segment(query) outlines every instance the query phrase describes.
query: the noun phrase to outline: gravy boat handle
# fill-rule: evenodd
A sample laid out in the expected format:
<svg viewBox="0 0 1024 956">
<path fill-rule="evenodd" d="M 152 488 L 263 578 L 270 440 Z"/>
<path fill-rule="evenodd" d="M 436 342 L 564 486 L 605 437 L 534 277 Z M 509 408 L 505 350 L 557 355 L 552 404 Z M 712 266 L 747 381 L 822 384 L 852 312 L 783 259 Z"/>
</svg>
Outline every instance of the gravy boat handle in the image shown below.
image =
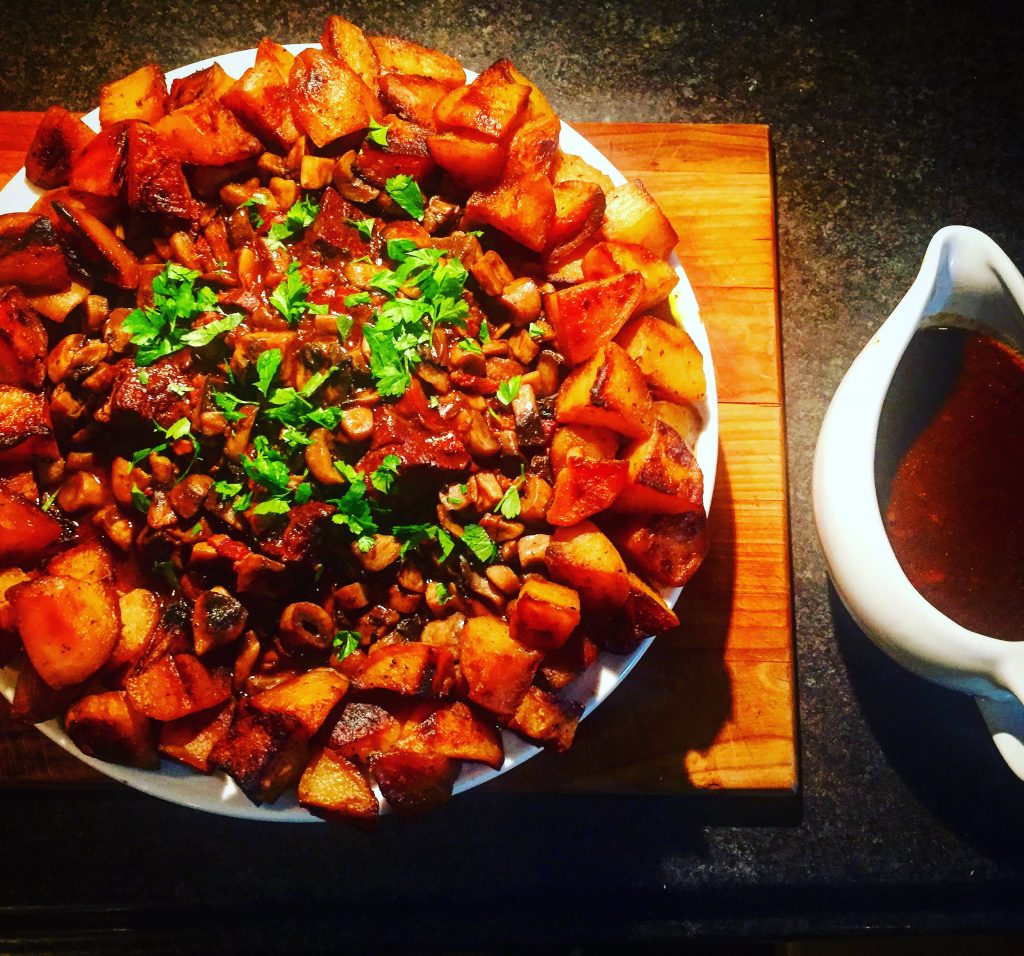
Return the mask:
<svg viewBox="0 0 1024 956">
<path fill-rule="evenodd" d="M 813 508 L 820 541 L 837 593 L 857 623 L 880 647 L 913 672 L 950 687 L 998 701 L 1024 700 L 1024 645 L 1000 641 L 966 630 L 936 609 L 913 587 L 897 561 L 884 526 L 875 483 L 875 449 L 882 405 L 900 360 L 916 330 L 939 313 L 952 312 L 965 316 L 970 326 L 981 317 L 969 310 L 997 295 L 1005 300 L 1008 292 L 1016 300 L 1018 317 L 1024 309 L 1024 280 L 995 243 L 983 234 L 967 227 L 950 226 L 937 233 L 929 245 L 916 280 L 887 321 L 881 326 L 853 363 L 836 392 L 822 424 L 813 465 Z M 1020 763 L 1024 777 L 1024 743 Z"/>
</svg>

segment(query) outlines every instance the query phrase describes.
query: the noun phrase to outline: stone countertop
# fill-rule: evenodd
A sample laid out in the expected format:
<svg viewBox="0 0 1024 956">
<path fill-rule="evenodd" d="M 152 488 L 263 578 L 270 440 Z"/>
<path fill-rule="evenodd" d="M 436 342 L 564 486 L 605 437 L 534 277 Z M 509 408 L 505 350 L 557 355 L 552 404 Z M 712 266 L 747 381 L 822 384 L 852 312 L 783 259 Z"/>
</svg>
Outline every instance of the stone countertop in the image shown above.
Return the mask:
<svg viewBox="0 0 1024 956">
<path fill-rule="evenodd" d="M 358 0 L 336 10 L 372 32 L 397 32 L 455 54 L 476 71 L 503 55 L 539 81 L 562 116 L 570 121 L 758 122 L 771 126 L 776 173 L 801 735 L 802 792 L 791 802 L 635 797 L 528 797 L 478 791 L 459 797 L 454 810 L 410 826 L 384 826 L 374 835 L 317 827 L 263 827 L 196 814 L 123 791 L 80 794 L 0 793 L 7 876 L 0 906 L 11 932 L 46 934 L 56 923 L 33 907 L 58 904 L 64 922 L 102 935 L 124 922 L 172 940 L 177 932 L 265 944 L 275 923 L 285 918 L 311 941 L 321 930 L 385 944 L 517 942 L 656 940 L 685 935 L 773 937 L 908 928 L 923 930 L 1016 929 L 1024 927 L 1024 788 L 996 757 L 971 700 L 915 679 L 882 656 L 845 616 L 828 585 L 810 511 L 810 470 L 815 438 L 829 398 L 847 366 L 911 284 L 931 234 L 947 223 L 967 223 L 990 234 L 1018 264 L 1024 262 L 1022 15 L 1001 4 L 880 0 L 785 3 L 703 0 L 687 3 L 378 2 Z M 146 4 L 119 0 L 6 0 L 0 63 L 0 109 L 41 109 L 54 102 L 89 110 L 101 84 L 154 59 L 169 67 L 254 44 L 266 32 L 282 42 L 312 40 L 332 7 L 271 1 Z M 112 815 L 123 840 L 105 837 Z"/>
</svg>

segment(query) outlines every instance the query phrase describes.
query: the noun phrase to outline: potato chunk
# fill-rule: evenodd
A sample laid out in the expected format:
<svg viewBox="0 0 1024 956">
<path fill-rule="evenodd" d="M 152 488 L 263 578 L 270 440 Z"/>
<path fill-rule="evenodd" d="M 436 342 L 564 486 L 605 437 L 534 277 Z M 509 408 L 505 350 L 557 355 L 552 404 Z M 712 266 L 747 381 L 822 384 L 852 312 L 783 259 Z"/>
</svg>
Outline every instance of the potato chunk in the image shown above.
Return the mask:
<svg viewBox="0 0 1024 956">
<path fill-rule="evenodd" d="M 526 110 L 531 91 L 529 86 L 518 83 L 511 79 L 504 67 L 506 61 L 498 61 L 487 69 L 468 85 L 455 88 L 435 106 L 435 117 L 440 127 L 470 130 L 489 139 L 501 142 L 507 137 Z"/>
<path fill-rule="evenodd" d="M 272 802 L 299 779 L 308 759 L 308 746 L 296 719 L 286 714 L 247 711 L 236 713 L 235 719 L 226 735 L 214 745 L 209 755 L 209 765 L 230 775 L 249 799 L 255 803 Z"/>
<path fill-rule="evenodd" d="M 369 89 L 376 93 L 379 85 L 380 65 L 376 52 L 361 28 L 340 16 L 331 14 L 327 20 L 321 38 L 321 44 L 324 50 L 332 56 L 342 61 L 359 76 Z"/>
<path fill-rule="evenodd" d="M 504 151 L 500 143 L 469 132 L 455 132 L 449 131 L 428 137 L 427 144 L 431 155 L 436 163 L 445 170 L 460 187 L 473 190 L 487 190 L 493 187 L 501 177 L 505 158 Z"/>
<path fill-rule="evenodd" d="M 583 521 L 573 527 L 556 529 L 545 555 L 548 570 L 552 577 L 576 590 L 584 607 L 598 609 L 618 607 L 628 596 L 629 584 L 623 559 L 610 540 L 591 522 Z"/>
<path fill-rule="evenodd" d="M 221 166 L 240 161 L 256 155 L 261 149 L 260 141 L 250 134 L 239 122 L 233 112 L 216 99 L 200 98 L 162 118 L 154 128 L 164 136 L 171 154 L 184 163 L 205 166 Z"/>
<path fill-rule="evenodd" d="M 61 576 L 42 576 L 31 581 L 14 586 L 7 593 L 24 647 L 37 672 L 49 686 L 57 689 L 82 682 L 97 672 L 107 660 L 116 643 L 120 630 L 116 601 L 106 586 Z"/>
<path fill-rule="evenodd" d="M 702 509 L 677 515 L 630 517 L 617 522 L 609 530 L 610 535 L 629 560 L 648 580 L 667 586 L 684 586 L 697 570 L 707 552 L 709 541 L 706 515 Z"/>
<path fill-rule="evenodd" d="M 638 364 L 655 396 L 675 402 L 690 402 L 701 399 L 706 391 L 706 381 L 701 353 L 687 332 L 678 326 L 649 315 L 639 317 L 627 325 L 616 337 L 616 341 Z"/>
<path fill-rule="evenodd" d="M 77 747 L 85 753 L 99 759 L 127 766 L 150 769 L 157 767 L 158 759 L 152 741 L 152 726 L 149 720 L 133 708 L 124 691 L 109 691 L 84 697 L 71 706 L 65 715 L 64 722 L 68 734 Z"/>
<path fill-rule="evenodd" d="M 268 38 L 264 38 L 259 45 L 254 66 L 246 71 L 223 96 L 222 102 L 250 129 L 268 144 L 286 148 L 292 145 L 300 136 L 292 113 L 288 92 L 289 75 L 294 61 L 293 55 Z"/>
<path fill-rule="evenodd" d="M 466 77 L 465 72 L 458 60 L 444 53 L 398 37 L 386 35 L 377 35 L 367 37 L 377 57 L 382 74 L 398 73 L 431 78 L 449 89 L 465 84 Z"/>
<path fill-rule="evenodd" d="M 432 650 L 430 646 L 416 642 L 404 644 L 391 645 L 370 651 L 365 666 L 354 680 L 354 686 L 360 690 L 381 689 L 408 696 L 424 693 L 429 688 L 432 675 Z"/>
<path fill-rule="evenodd" d="M 371 118 L 380 121 L 383 117 L 383 111 L 371 90 L 349 66 L 320 50 L 306 49 L 297 55 L 289 78 L 289 93 L 293 114 L 298 125 L 319 148 L 348 134 L 368 127 Z"/>
<path fill-rule="evenodd" d="M 30 302 L 20 293 L 35 294 L 57 293 L 64 291 L 72 281 L 72 272 L 63 247 L 56 234 L 53 221 L 47 214 L 31 213 L 8 213 L 0 216 L 0 285 L 12 284 L 12 288 L 4 289 L 4 312 L 10 314 L 13 305 L 19 307 L 13 318 L 20 318 L 34 313 Z M 30 368 L 41 363 L 46 347 L 45 338 L 39 351 L 27 359 Z M 23 377 L 9 374 L 10 384 L 19 384 L 14 379 Z M 67 192 L 61 189 L 56 196 Z"/>
<path fill-rule="evenodd" d="M 554 650 L 564 645 L 580 621 L 580 594 L 573 589 L 537 576 L 529 576 L 525 581 L 516 600 L 509 605 L 508 612 L 510 632 L 514 638 L 529 647 L 545 651 Z"/>
<path fill-rule="evenodd" d="M 495 726 L 477 716 L 467 704 L 458 701 L 440 707 L 416 725 L 397 742 L 395 749 L 427 754 L 438 754 L 454 759 L 481 762 L 496 769 L 501 767 L 504 757 L 501 735 Z"/>
<path fill-rule="evenodd" d="M 41 456 L 52 460 L 57 457 L 57 453 L 45 398 L 42 394 L 6 385 L 0 385 L 0 462 L 11 465 L 22 463 L 35 463 Z"/>
<path fill-rule="evenodd" d="M 101 128 L 121 121 L 138 120 L 152 125 L 164 115 L 164 102 L 167 95 L 166 78 L 158 64 L 147 64 L 129 75 L 101 86 L 99 114 Z"/>
<path fill-rule="evenodd" d="M 511 717 L 530 684 L 542 658 L 540 653 L 526 647 L 511 636 L 507 625 L 496 617 L 480 616 L 467 619 L 460 636 L 460 661 L 469 699 L 495 714 L 502 721 Z"/>
<path fill-rule="evenodd" d="M 231 696 L 231 682 L 227 674 L 220 671 L 211 671 L 191 654 L 168 654 L 140 672 L 129 677 L 126 683 L 126 690 L 133 705 L 142 713 L 159 720 L 173 720 L 204 710 L 222 703 Z"/>
<path fill-rule="evenodd" d="M 530 687 L 520 704 L 510 723 L 510 728 L 530 739 L 560 752 L 567 750 L 571 746 L 583 709 L 579 703 L 560 700 L 548 692 L 536 687 Z"/>
<path fill-rule="evenodd" d="M 72 162 L 96 135 L 81 120 L 60 106 L 51 106 L 44 115 L 36 131 L 25 160 L 26 179 L 43 189 L 51 189 L 67 184 Z"/>
<path fill-rule="evenodd" d="M 24 562 L 26 566 L 35 563 L 54 545 L 59 541 L 64 532 L 62 524 L 51 515 L 46 513 L 36 504 L 0 488 L 0 561 L 7 563 Z"/>
<path fill-rule="evenodd" d="M 621 436 L 610 429 L 581 425 L 565 425 L 559 427 L 553 436 L 549 455 L 553 472 L 556 474 L 565 467 L 570 452 L 575 449 L 582 458 L 611 459 L 616 457 Z"/>
<path fill-rule="evenodd" d="M 564 467 L 557 473 L 553 493 L 546 517 L 550 524 L 558 526 L 571 526 L 612 506 L 630 480 L 628 462 L 620 460 L 589 459 L 578 453 L 571 453 Z"/>
<path fill-rule="evenodd" d="M 45 379 L 45 356 L 47 349 L 47 333 L 39 316 L 19 290 L 13 287 L 0 291 L 0 384 L 35 390 L 41 388 Z"/>
<path fill-rule="evenodd" d="M 401 723 L 381 706 L 363 702 L 347 702 L 331 731 L 327 745 L 341 756 L 367 763 L 373 754 L 392 750 L 402 731 Z"/>
<path fill-rule="evenodd" d="M 556 400 L 556 418 L 559 422 L 603 428 L 634 438 L 644 438 L 652 432 L 654 421 L 651 397 L 639 366 L 621 347 L 613 342 L 604 346 L 586 363 L 573 371 L 562 384 Z"/>
<path fill-rule="evenodd" d="M 509 180 L 503 180 L 493 191 L 472 193 L 466 205 L 466 217 L 468 222 L 490 225 L 533 251 L 541 251 L 548 243 L 550 230 L 555 214 L 554 188 L 544 175 L 528 173 Z"/>
<path fill-rule="evenodd" d="M 193 714 L 161 724 L 157 748 L 161 753 L 202 773 L 210 773 L 209 756 L 216 744 L 225 737 L 232 723 L 235 707 L 235 700 L 228 700 L 221 707 Z"/>
<path fill-rule="evenodd" d="M 298 797 L 300 804 L 315 814 L 331 820 L 346 822 L 374 821 L 379 814 L 379 802 L 364 774 L 352 763 L 344 757 L 329 749 L 324 749 L 315 755 L 303 772 L 298 785 Z"/>
<path fill-rule="evenodd" d="M 370 769 L 377 781 L 382 794 L 395 813 L 404 816 L 419 816 L 444 804 L 450 797 L 460 769 L 457 762 L 441 755 L 429 755 L 410 752 L 397 751 L 378 755 L 372 759 Z"/>
<path fill-rule="evenodd" d="M 643 290 L 643 280 L 638 272 L 631 272 L 591 282 L 584 282 L 546 295 L 544 300 L 545 312 L 555 328 L 559 344 L 572 365 L 576 365 L 593 356 L 600 347 L 613 339 L 635 310 Z"/>
<path fill-rule="evenodd" d="M 391 73 L 381 77 L 379 83 L 382 102 L 390 111 L 404 119 L 430 129 L 437 129 L 434 114 L 435 105 L 447 94 L 449 88 L 439 81 L 428 77 Z M 493 147 L 499 145 L 488 141 Z"/>
<path fill-rule="evenodd" d="M 582 261 L 583 276 L 588 280 L 595 280 L 633 271 L 639 272 L 643 281 L 643 292 L 634 310 L 641 311 L 650 309 L 665 299 L 678 283 L 678 276 L 668 263 L 644 247 L 634 243 L 614 242 L 602 242 L 590 249 Z"/>
<path fill-rule="evenodd" d="M 604 237 L 609 240 L 637 244 L 646 248 L 660 259 L 667 259 L 678 241 L 678 235 L 668 219 L 640 181 L 636 180 L 616 187 L 608 193 L 602 230 Z"/>
<path fill-rule="evenodd" d="M 318 667 L 289 679 L 255 696 L 251 702 L 255 709 L 270 713 L 284 713 L 294 717 L 308 737 L 318 731 L 334 708 L 344 696 L 349 686 L 348 678 L 329 667 Z"/>
<path fill-rule="evenodd" d="M 613 511 L 647 514 L 671 514 L 700 510 L 703 506 L 703 476 L 693 454 L 675 430 L 658 419 L 649 438 L 636 440 L 623 450 L 623 456 L 628 464 L 628 479 L 612 505 Z"/>
</svg>

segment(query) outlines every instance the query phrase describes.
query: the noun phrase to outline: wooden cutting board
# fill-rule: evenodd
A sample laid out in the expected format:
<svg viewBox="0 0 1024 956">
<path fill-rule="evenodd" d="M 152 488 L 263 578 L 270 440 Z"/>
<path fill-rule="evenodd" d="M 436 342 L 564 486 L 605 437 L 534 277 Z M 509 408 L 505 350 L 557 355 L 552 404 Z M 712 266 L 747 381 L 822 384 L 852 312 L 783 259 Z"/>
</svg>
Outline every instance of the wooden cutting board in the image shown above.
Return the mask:
<svg viewBox="0 0 1024 956">
<path fill-rule="evenodd" d="M 711 512 L 712 548 L 708 558 L 676 606 L 682 626 L 658 639 L 621 686 L 582 725 L 572 750 L 562 755 L 545 753 L 487 786 L 505 791 L 678 793 L 703 789 L 790 794 L 798 784 L 795 732 L 795 685 L 778 309 L 775 224 L 768 128 L 754 125 L 580 124 L 576 127 L 628 177 L 640 177 L 673 222 L 681 238 L 677 251 L 693 286 L 710 337 L 720 399 L 720 446 L 718 474 Z M 83 785 L 106 781 L 31 729 L 12 726 L 4 701 L 0 713 L 0 784 L 11 786 Z M 41 114 L 0 112 L 0 186 L 19 168 Z"/>
</svg>

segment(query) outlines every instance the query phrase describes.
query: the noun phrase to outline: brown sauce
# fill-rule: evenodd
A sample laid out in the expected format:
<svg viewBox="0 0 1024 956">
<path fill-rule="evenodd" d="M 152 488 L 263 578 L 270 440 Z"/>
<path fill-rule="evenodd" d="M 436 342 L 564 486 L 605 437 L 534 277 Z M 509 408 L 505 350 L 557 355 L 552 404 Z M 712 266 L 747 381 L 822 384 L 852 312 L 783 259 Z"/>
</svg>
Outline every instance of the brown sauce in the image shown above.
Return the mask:
<svg viewBox="0 0 1024 956">
<path fill-rule="evenodd" d="M 940 336 L 955 345 L 960 356 L 952 387 L 934 416 L 912 442 L 896 468 L 885 518 L 893 550 L 910 581 L 929 602 L 965 628 L 1006 640 L 1024 640 L 1024 359 L 991 338 L 959 330 L 926 330 L 917 337 Z"/>
</svg>

